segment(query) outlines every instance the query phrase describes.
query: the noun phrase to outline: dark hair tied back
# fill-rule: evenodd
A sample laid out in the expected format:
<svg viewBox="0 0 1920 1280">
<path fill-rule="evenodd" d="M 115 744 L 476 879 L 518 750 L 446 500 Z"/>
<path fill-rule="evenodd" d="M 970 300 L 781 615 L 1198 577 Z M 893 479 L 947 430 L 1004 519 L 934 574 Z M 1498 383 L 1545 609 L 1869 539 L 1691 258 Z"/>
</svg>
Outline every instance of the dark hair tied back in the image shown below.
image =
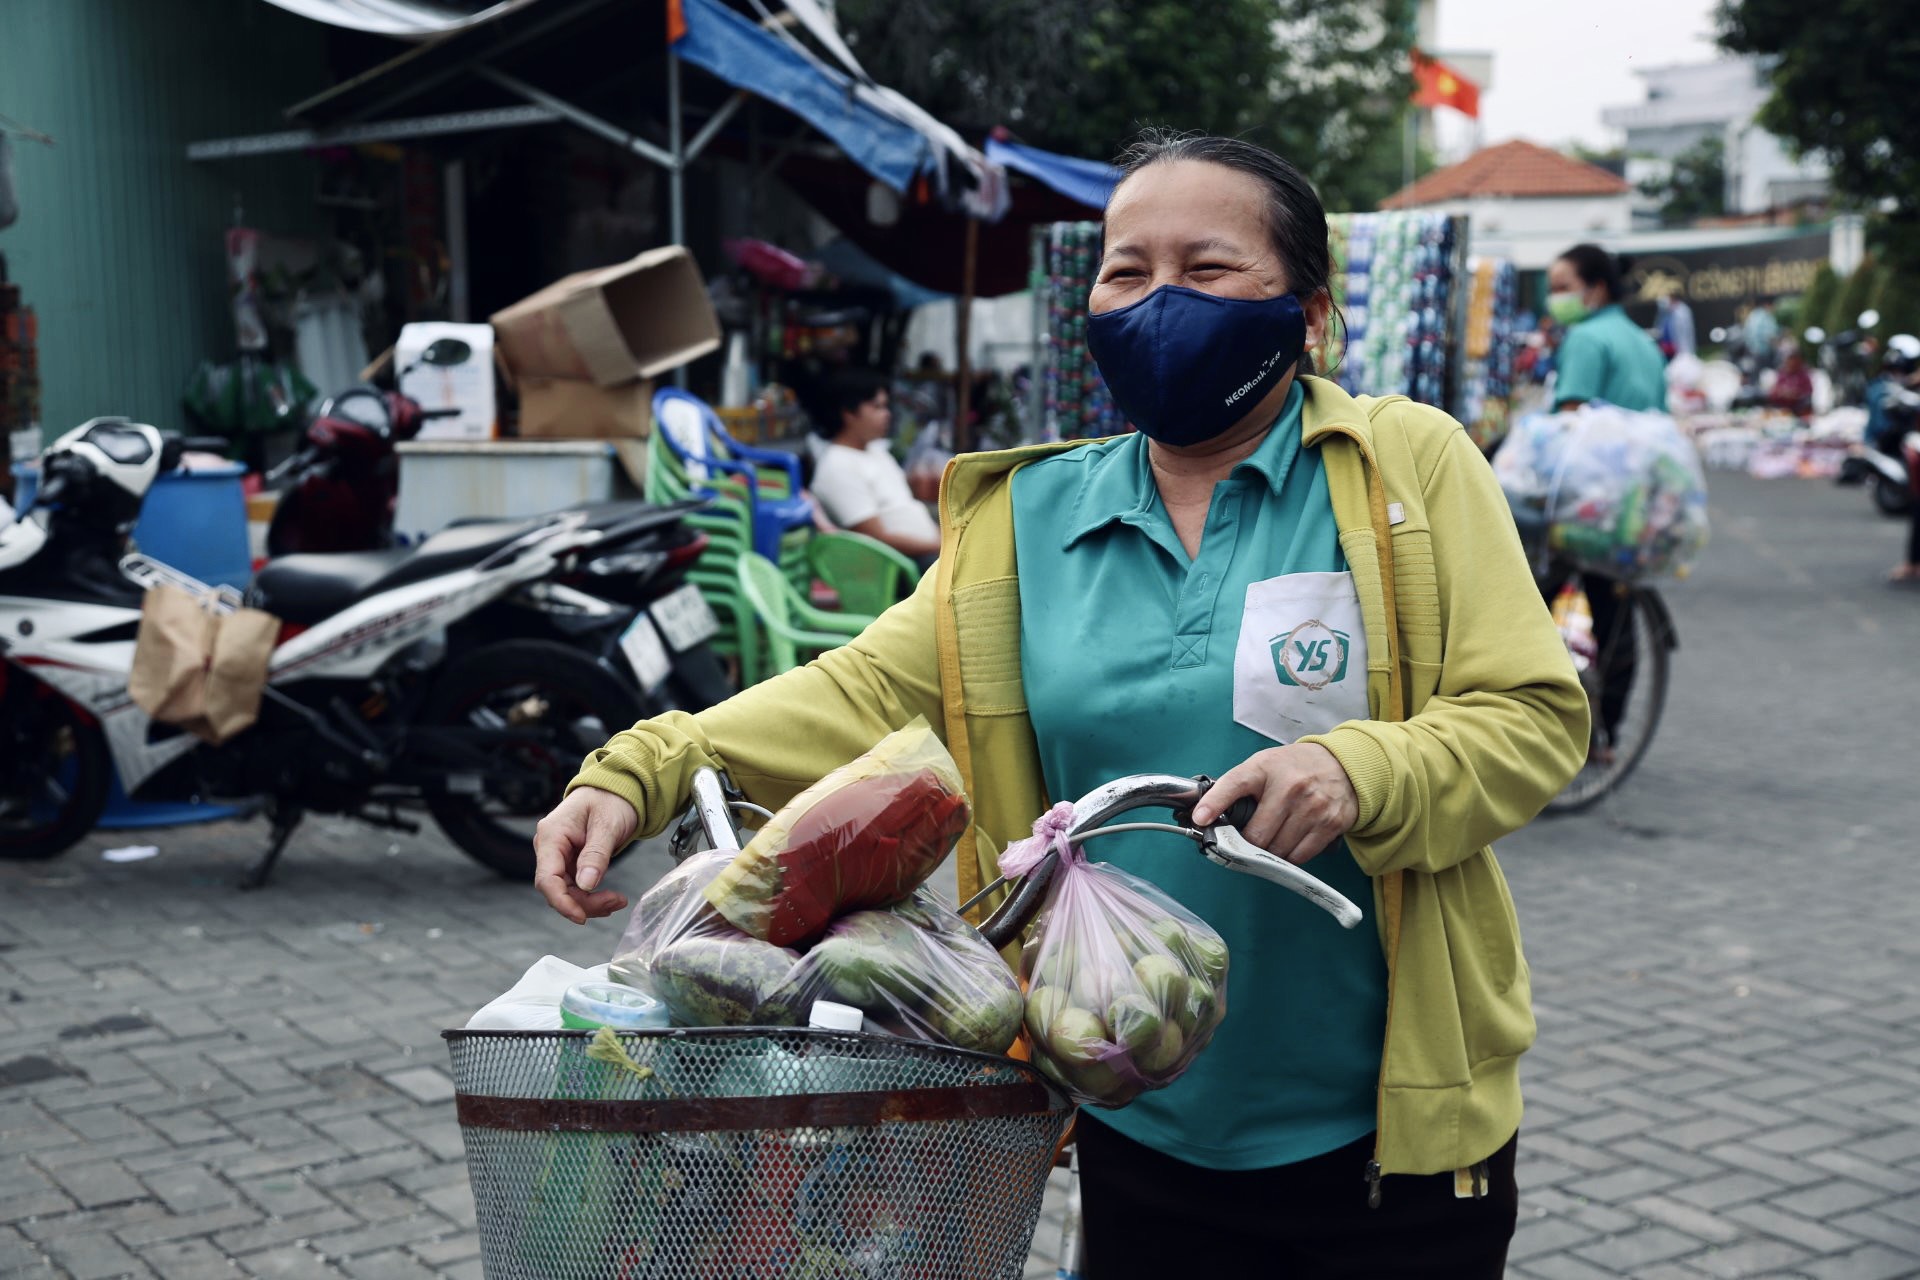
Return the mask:
<svg viewBox="0 0 1920 1280">
<path fill-rule="evenodd" d="M 1265 194 L 1265 215 L 1273 247 L 1285 269 L 1292 292 L 1304 303 L 1323 291 L 1331 295 L 1331 261 L 1326 213 L 1319 197 L 1303 172 L 1283 157 L 1259 145 L 1234 138 L 1151 128 L 1142 131 L 1125 147 L 1115 162 L 1121 176 L 1114 190 L 1143 169 L 1159 163 L 1194 161 L 1224 166 L 1257 181 Z M 1300 372 L 1314 373 L 1312 352 L 1303 355 Z M 1333 316 L 1344 327 L 1344 319 L 1334 307 Z"/>
<path fill-rule="evenodd" d="M 1560 254 L 1560 259 L 1569 263 L 1585 286 L 1603 285 L 1608 299 L 1615 302 L 1620 301 L 1624 294 L 1623 275 L 1630 267 L 1630 259 L 1617 259 L 1599 246 L 1589 243 L 1581 243 Z"/>
</svg>

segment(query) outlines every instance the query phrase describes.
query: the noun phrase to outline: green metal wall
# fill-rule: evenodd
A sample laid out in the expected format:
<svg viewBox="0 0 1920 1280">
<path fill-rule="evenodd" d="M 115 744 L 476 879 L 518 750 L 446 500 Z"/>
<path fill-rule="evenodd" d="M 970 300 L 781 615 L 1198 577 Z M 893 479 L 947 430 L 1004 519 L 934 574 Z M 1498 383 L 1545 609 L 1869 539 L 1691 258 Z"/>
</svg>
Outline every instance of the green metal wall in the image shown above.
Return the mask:
<svg viewBox="0 0 1920 1280">
<path fill-rule="evenodd" d="M 179 392 L 200 359 L 232 357 L 235 338 L 226 299 L 223 235 L 239 203 L 248 225 L 294 235 L 316 231 L 312 163 L 300 155 L 192 164 L 184 156 L 189 141 L 286 129 L 283 108 L 328 84 L 325 29 L 258 0 L 5 0 L 0 6 L 0 112 L 56 138 L 54 148 L 16 140 L 14 150 L 21 217 L 0 235 L 0 255 L 38 317 L 42 426 L 50 437 L 93 415 L 119 413 L 164 426 L 184 426 Z"/>
</svg>

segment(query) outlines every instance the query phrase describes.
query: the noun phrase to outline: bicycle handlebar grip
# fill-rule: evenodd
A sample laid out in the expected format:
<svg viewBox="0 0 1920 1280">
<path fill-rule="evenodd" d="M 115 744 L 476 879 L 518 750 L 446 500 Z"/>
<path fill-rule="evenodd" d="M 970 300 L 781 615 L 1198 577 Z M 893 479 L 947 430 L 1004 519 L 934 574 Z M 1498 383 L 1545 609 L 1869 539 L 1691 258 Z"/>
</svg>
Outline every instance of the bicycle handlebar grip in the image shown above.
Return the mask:
<svg viewBox="0 0 1920 1280">
<path fill-rule="evenodd" d="M 1217 820 L 1215 824 L 1222 823 L 1242 829 L 1251 821 L 1257 808 L 1257 797 L 1247 796 L 1235 800 Z"/>
</svg>

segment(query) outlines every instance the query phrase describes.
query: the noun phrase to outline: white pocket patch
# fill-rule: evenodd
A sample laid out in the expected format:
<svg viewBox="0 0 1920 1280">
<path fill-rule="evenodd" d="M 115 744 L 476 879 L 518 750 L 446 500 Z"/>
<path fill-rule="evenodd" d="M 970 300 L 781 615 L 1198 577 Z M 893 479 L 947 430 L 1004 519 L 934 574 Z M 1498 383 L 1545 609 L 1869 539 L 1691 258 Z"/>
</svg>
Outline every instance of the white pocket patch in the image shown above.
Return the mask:
<svg viewBox="0 0 1920 1280">
<path fill-rule="evenodd" d="M 1235 659 L 1234 714 L 1236 722 L 1282 744 L 1328 730 L 1345 721 L 1368 718 L 1366 642 L 1357 592 L 1350 572 L 1296 573 L 1248 585 Z"/>
</svg>

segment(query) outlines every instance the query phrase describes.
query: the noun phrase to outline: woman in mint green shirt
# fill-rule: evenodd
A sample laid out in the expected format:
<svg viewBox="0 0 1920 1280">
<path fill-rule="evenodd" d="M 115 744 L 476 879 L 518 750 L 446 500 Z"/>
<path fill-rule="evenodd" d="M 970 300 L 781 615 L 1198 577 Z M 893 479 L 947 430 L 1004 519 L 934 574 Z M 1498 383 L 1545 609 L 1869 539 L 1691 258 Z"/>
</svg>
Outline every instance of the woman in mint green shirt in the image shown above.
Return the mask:
<svg viewBox="0 0 1920 1280">
<path fill-rule="evenodd" d="M 1630 320 L 1620 305 L 1624 292 L 1619 261 L 1598 246 L 1583 243 L 1568 250 L 1550 266 L 1548 309 L 1568 330 L 1557 357 L 1553 397 L 1555 410 L 1573 409 L 1591 400 L 1635 411 L 1666 411 L 1665 360 L 1653 339 Z M 1637 645 L 1630 598 L 1622 595 L 1615 579 L 1592 573 L 1581 575 L 1582 588 L 1589 601 L 1595 633 L 1606 656 L 1606 670 L 1593 750 L 1597 757 L 1610 757 L 1611 744 L 1625 710 L 1637 666 Z M 1546 583 L 1548 591 L 1558 592 L 1560 581 Z"/>
<path fill-rule="evenodd" d="M 1372 886 L 1341 837 L 1355 818 L 1353 787 L 1330 752 L 1298 739 L 1368 716 L 1366 635 L 1318 450 L 1302 443 L 1300 370 L 1329 332 L 1331 266 L 1324 210 L 1303 174 L 1264 149 L 1226 138 L 1148 138 L 1131 149 L 1106 213 L 1102 263 L 1089 302 L 1088 346 L 1134 433 L 1048 457 L 1024 466 L 1012 479 L 1024 687 L 1049 795 L 1081 795 L 1115 777 L 1142 772 L 1208 773 L 1262 801 L 1244 833 L 1359 901 L 1372 901 Z M 1387 998 L 1387 966 L 1376 934 L 1343 930 L 1299 897 L 1189 858 L 1173 858 L 1150 836 L 1115 836 L 1100 856 L 1159 885 L 1221 932 L 1233 957 L 1226 1003 L 1233 1012 L 1182 1079 L 1117 1111 L 1082 1111 L 1079 1126 L 1088 1280 L 1210 1273 L 1243 1267 L 1267 1276 L 1470 1279 L 1501 1276 L 1517 1204 L 1512 1141 L 1490 1160 L 1484 1195 L 1457 1197 L 1454 1175 L 1414 1176 L 1371 1208 L 1364 1175 L 1372 1154 Z"/>
<path fill-rule="evenodd" d="M 1621 305 L 1624 292 L 1618 260 L 1596 245 L 1582 243 L 1568 250 L 1550 265 L 1548 311 L 1567 331 L 1556 354 L 1555 409 L 1571 408 L 1588 401 L 1601 401 L 1633 411 L 1664 411 L 1667 406 L 1664 359 L 1655 341 L 1628 318 Z"/>
</svg>

